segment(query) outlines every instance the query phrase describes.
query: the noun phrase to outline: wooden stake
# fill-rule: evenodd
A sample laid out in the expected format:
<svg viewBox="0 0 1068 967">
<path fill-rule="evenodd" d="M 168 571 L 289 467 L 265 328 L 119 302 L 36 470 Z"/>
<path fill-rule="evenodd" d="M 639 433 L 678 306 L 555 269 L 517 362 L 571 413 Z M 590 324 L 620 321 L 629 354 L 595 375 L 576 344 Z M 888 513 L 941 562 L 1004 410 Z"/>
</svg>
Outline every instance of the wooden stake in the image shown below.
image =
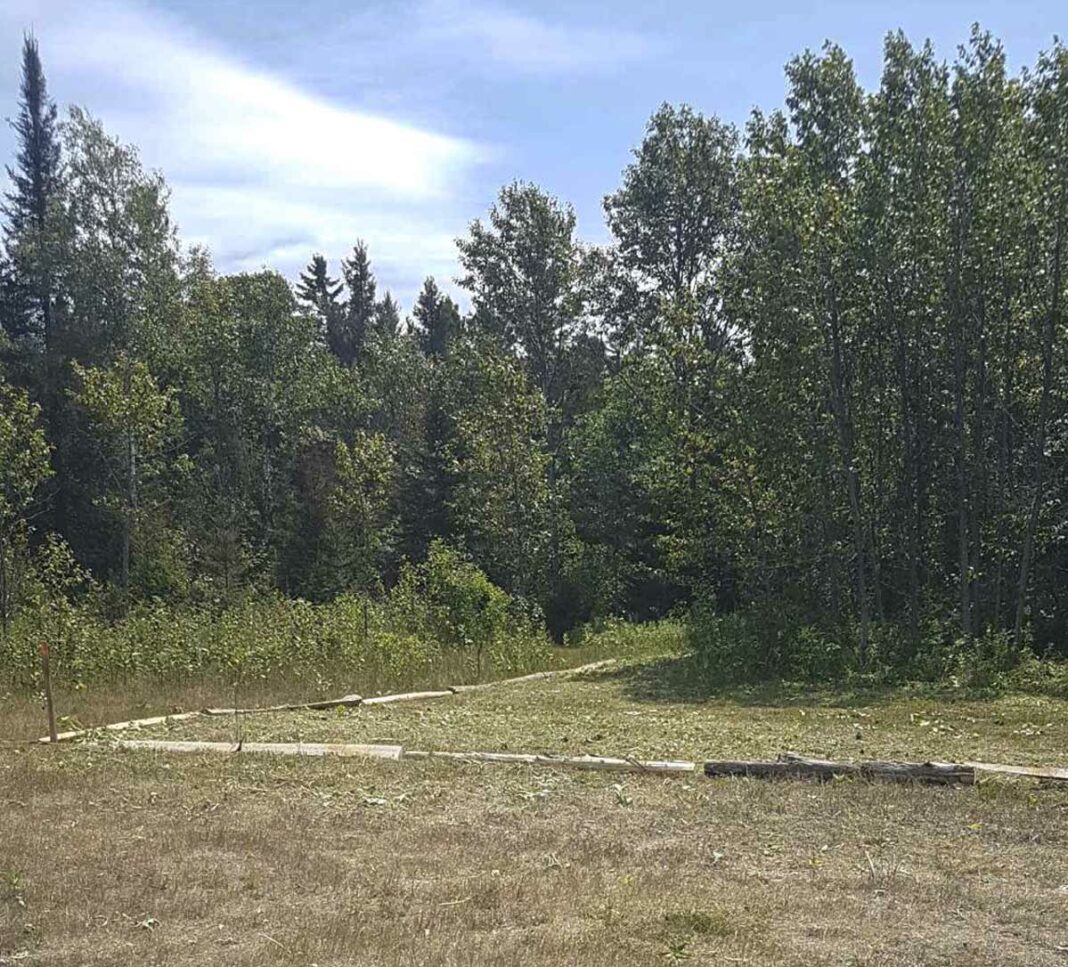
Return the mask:
<svg viewBox="0 0 1068 967">
<path fill-rule="evenodd" d="M 41 642 L 40 647 L 40 653 L 42 661 L 42 668 L 49 732 L 49 742 L 54 743 L 58 742 L 58 737 L 51 677 L 50 670 L 50 650 L 47 642 Z"/>
</svg>

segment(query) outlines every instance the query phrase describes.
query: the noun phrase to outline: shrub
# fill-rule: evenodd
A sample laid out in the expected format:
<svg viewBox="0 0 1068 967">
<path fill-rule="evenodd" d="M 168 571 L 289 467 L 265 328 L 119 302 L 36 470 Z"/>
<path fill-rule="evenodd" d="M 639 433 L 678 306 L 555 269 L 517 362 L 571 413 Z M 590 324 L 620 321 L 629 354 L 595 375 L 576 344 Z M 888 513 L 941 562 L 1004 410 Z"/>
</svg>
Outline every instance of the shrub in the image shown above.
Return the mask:
<svg viewBox="0 0 1068 967">
<path fill-rule="evenodd" d="M 847 625 L 832 630 L 779 611 L 718 614 L 709 604 L 699 603 L 691 610 L 688 627 L 690 648 L 702 674 L 726 683 L 737 684 L 776 680 L 828 683 L 854 680 L 867 684 L 913 681 L 939 682 L 958 687 L 987 688 L 1004 686 L 1012 681 L 1012 672 L 1032 654 L 1029 647 L 1016 648 L 1009 632 L 989 632 L 967 640 L 953 634 L 949 621 L 932 616 L 922 624 L 918 642 L 912 640 L 900 623 L 874 622 L 869 630 L 869 652 L 863 665 L 860 661 L 858 628 Z"/>
<path fill-rule="evenodd" d="M 111 617 L 112 602 L 89 587 L 74 605 L 72 591 L 85 581 L 62 544 L 47 550 L 36 578 L 33 606 L 24 609 L 0 641 L 0 676 L 18 687 L 34 687 L 38 682 L 38 645 L 43 639 L 51 642 L 57 679 L 69 684 L 123 679 L 141 675 L 170 680 L 217 673 L 234 683 L 281 674 L 319 679 L 328 667 L 360 682 L 404 685 L 430 678 L 436 667 L 454 681 L 490 674 L 507 675 L 546 666 L 552 656 L 547 636 L 527 611 L 452 548 L 436 543 L 424 565 L 406 567 L 394 589 L 379 601 L 349 593 L 321 605 L 270 593 L 237 601 L 221 610 L 200 606 L 177 607 L 159 600 L 136 603 L 120 618 Z"/>
</svg>

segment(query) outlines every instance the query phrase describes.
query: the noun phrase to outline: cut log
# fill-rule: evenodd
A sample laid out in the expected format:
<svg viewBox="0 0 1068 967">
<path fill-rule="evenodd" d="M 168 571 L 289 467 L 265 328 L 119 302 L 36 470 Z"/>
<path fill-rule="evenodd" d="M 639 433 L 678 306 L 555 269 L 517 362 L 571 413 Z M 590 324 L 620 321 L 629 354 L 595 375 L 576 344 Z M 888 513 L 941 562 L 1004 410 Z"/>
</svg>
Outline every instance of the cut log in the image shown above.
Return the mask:
<svg viewBox="0 0 1068 967">
<path fill-rule="evenodd" d="M 142 740 L 119 739 L 112 743 L 115 747 L 135 751 L 152 751 L 190 753 L 258 753 L 317 757 L 328 756 L 351 757 L 366 757 L 380 759 L 400 760 L 403 751 L 401 746 L 336 743 L 274 743 L 244 742 L 239 745 L 227 742 L 194 741 Z"/>
<path fill-rule="evenodd" d="M 704 775 L 713 778 L 735 776 L 761 778 L 807 778 L 825 781 L 842 775 L 876 780 L 938 784 L 974 784 L 975 769 L 969 765 L 933 762 L 918 763 L 878 761 L 844 762 L 807 758 L 791 753 L 786 753 L 774 761 L 728 760 L 711 760 L 704 763 Z"/>
<path fill-rule="evenodd" d="M 534 754 L 473 752 L 446 752 L 406 750 L 403 758 L 476 762 L 492 764 L 516 764 L 569 768 L 590 771 L 675 774 L 696 772 L 695 762 L 681 761 L 646 761 L 633 759 L 589 756 L 572 757 Z"/>
</svg>

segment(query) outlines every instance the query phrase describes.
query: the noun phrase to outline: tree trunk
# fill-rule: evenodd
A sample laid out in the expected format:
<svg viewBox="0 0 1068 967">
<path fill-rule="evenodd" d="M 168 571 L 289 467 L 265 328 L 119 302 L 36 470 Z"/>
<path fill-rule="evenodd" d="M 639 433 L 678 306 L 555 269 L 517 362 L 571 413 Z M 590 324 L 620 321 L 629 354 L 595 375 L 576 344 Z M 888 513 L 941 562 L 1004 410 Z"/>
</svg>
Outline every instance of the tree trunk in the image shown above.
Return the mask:
<svg viewBox="0 0 1068 967">
<path fill-rule="evenodd" d="M 1049 307 L 1044 320 L 1042 343 L 1042 386 L 1038 409 L 1033 455 L 1035 485 L 1023 541 L 1017 589 L 1013 637 L 1015 647 L 1021 647 L 1026 609 L 1027 592 L 1036 534 L 1044 491 L 1044 469 L 1048 411 L 1053 379 L 1053 358 L 1056 324 L 1059 313 L 1060 293 L 1062 278 L 1062 227 L 1064 206 L 1062 201 L 1059 213 L 1053 257 L 1052 286 Z"/>
<path fill-rule="evenodd" d="M 838 432 L 843 474 L 845 478 L 852 530 L 855 560 L 855 595 L 860 627 L 859 658 L 862 667 L 866 666 L 869 655 L 870 617 L 867 582 L 867 529 L 864 518 L 858 469 L 856 463 L 854 430 L 848 396 L 847 381 L 844 365 L 840 322 L 836 301 L 832 291 L 829 308 L 831 371 L 830 375 L 832 408 Z"/>
<path fill-rule="evenodd" d="M 0 535 L 0 634 L 7 635 L 9 619 L 9 597 L 10 591 L 9 584 L 10 578 L 8 570 L 7 547 L 7 541 L 4 535 Z"/>
</svg>

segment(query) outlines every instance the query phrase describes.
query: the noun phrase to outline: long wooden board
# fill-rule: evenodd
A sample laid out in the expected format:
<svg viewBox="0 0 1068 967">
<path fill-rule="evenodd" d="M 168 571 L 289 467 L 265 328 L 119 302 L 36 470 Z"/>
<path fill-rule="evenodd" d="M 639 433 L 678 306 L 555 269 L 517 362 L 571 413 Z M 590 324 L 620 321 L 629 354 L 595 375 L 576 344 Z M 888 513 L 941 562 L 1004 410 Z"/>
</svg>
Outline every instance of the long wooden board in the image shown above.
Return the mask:
<svg viewBox="0 0 1068 967">
<path fill-rule="evenodd" d="M 558 756 L 539 754 L 434 751 L 429 752 L 413 750 L 404 752 L 404 758 L 417 759 L 430 759 L 497 764 L 520 764 L 597 771 L 673 774 L 682 773 L 694 773 L 697 769 L 696 763 L 688 761 L 649 761 L 621 758 L 590 756 Z"/>
<path fill-rule="evenodd" d="M 1062 781 L 1068 782 L 1068 768 L 1060 767 L 1039 767 L 979 762 L 969 762 L 964 764 L 973 767 L 977 772 L 981 772 L 1009 776 L 1018 776 L 1043 780 Z"/>
<path fill-rule="evenodd" d="M 186 721 L 197 717 L 201 714 L 200 710 L 180 713 L 156 716 L 146 718 L 112 723 L 97 727 L 102 730 L 113 731 L 135 730 L 139 728 L 174 722 Z M 92 728 L 66 731 L 57 735 L 56 742 L 68 741 L 96 730 Z M 50 737 L 46 736 L 39 739 L 39 743 L 51 743 Z"/>
<path fill-rule="evenodd" d="M 244 742 L 239 745 L 227 742 L 118 739 L 113 743 L 117 748 L 135 751 L 149 751 L 191 753 L 219 753 L 230 754 L 259 753 L 317 757 L 328 756 L 351 757 L 366 757 L 380 759 L 399 760 L 403 754 L 403 747 L 394 745 L 375 745 L 340 743 L 276 743 Z"/>
</svg>

